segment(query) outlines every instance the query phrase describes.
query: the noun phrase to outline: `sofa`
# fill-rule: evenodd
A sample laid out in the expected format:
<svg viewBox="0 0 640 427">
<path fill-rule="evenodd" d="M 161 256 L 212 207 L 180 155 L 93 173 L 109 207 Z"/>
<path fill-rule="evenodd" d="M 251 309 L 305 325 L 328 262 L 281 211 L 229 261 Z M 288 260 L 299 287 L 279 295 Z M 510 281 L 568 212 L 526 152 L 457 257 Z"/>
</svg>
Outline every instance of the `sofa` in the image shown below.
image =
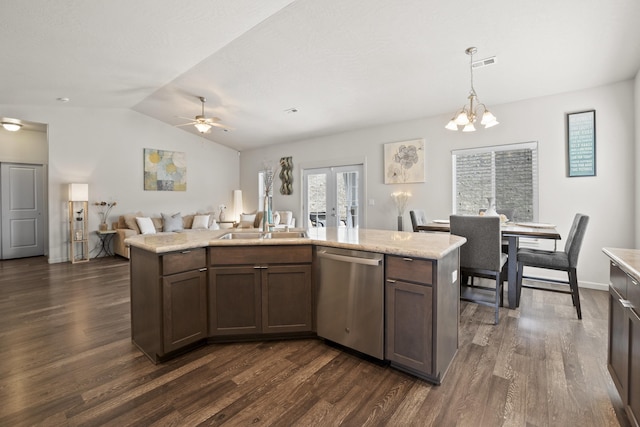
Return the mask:
<svg viewBox="0 0 640 427">
<path fill-rule="evenodd" d="M 112 224 L 115 233 L 112 241 L 114 254 L 130 259 L 129 247 L 125 243 L 125 239 L 140 234 L 152 234 L 182 232 L 186 230 L 215 229 L 219 228 L 216 220 L 217 216 L 213 213 L 200 213 L 184 215 L 178 213 L 170 215 L 163 214 L 152 216 L 138 212 L 119 216 L 117 221 Z M 295 228 L 295 219 L 291 211 L 275 211 L 273 219 L 273 228 L 278 229 Z M 239 222 L 235 224 L 237 228 L 243 228 L 262 229 L 263 211 L 251 214 L 242 214 Z"/>
</svg>

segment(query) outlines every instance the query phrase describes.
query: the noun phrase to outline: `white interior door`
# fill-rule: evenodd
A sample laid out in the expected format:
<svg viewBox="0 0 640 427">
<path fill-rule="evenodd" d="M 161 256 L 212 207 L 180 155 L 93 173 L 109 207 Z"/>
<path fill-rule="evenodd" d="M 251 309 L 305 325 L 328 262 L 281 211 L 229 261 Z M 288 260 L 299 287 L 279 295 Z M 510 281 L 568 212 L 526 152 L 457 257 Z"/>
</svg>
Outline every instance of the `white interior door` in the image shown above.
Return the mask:
<svg viewBox="0 0 640 427">
<path fill-rule="evenodd" d="M 42 165 L 36 165 L 1 163 L 0 168 L 0 179 L 2 223 L 1 231 L 2 249 L 2 259 L 8 259 L 44 255 L 44 222 L 43 169 Z"/>
<path fill-rule="evenodd" d="M 303 171 L 304 186 L 304 217 L 310 227 L 339 227 L 358 228 L 362 223 L 362 209 L 364 197 L 364 190 L 362 185 L 363 165 L 350 165 L 346 166 L 307 169 Z"/>
</svg>

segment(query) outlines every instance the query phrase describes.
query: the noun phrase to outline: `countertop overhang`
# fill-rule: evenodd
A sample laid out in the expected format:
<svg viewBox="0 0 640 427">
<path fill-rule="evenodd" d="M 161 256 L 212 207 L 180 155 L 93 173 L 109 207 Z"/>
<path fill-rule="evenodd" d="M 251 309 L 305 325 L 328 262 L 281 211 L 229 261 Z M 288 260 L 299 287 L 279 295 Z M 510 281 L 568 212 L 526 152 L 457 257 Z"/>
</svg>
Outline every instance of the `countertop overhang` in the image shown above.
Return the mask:
<svg viewBox="0 0 640 427">
<path fill-rule="evenodd" d="M 608 248 L 602 248 L 603 252 L 612 260 L 617 263 L 626 271 L 633 276 L 636 280 L 640 280 L 640 250 L 636 249 Z"/>
<path fill-rule="evenodd" d="M 246 239 L 220 240 L 221 236 L 230 232 L 244 232 L 237 229 L 211 230 L 186 230 L 182 232 L 161 233 L 149 235 L 138 235 L 127 238 L 125 244 L 158 254 L 211 246 L 234 246 L 295 245 L 311 244 L 318 246 L 326 246 L 375 252 L 393 255 L 433 259 L 441 259 L 467 242 L 465 238 L 447 233 L 402 232 L 387 230 L 365 229 L 360 228 L 354 229 L 327 227 L 306 230 L 298 229 L 307 232 L 308 238 Z M 246 232 L 255 232 L 255 230 L 246 230 Z"/>
</svg>

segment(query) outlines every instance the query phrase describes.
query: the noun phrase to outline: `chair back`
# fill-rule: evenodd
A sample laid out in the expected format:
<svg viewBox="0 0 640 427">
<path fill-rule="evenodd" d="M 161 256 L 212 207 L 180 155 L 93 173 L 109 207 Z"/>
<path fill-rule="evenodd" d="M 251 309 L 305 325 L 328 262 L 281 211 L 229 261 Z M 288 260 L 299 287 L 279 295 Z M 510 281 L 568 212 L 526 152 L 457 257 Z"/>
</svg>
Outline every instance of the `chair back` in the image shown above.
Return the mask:
<svg viewBox="0 0 640 427">
<path fill-rule="evenodd" d="M 424 211 L 425 210 L 410 210 L 410 215 L 412 226 L 414 232 L 417 231 L 416 228 L 418 225 L 426 225 L 427 223 L 426 215 Z"/>
<path fill-rule="evenodd" d="M 503 264 L 502 260 L 500 218 L 495 216 L 478 216 L 450 215 L 450 233 L 464 237 L 468 240 L 460 249 L 460 267 L 484 270 L 500 271 Z"/>
<path fill-rule="evenodd" d="M 575 217 L 565 244 L 565 252 L 568 256 L 569 266 L 573 268 L 577 267 L 578 258 L 581 247 L 589 219 L 590 218 L 586 215 L 578 213 Z"/>
</svg>

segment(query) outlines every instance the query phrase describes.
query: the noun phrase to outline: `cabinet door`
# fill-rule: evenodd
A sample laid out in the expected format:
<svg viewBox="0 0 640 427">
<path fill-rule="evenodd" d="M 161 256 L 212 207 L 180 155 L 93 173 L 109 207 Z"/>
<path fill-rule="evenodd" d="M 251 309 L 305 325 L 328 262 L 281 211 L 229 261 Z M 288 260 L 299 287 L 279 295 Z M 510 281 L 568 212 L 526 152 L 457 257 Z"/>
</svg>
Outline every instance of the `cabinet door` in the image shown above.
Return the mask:
<svg viewBox="0 0 640 427">
<path fill-rule="evenodd" d="M 312 303 L 311 280 L 311 265 L 275 266 L 271 265 L 267 268 L 262 270 L 262 320 L 264 333 L 295 332 L 306 332 L 312 330 Z"/>
<path fill-rule="evenodd" d="M 207 336 L 206 278 L 206 270 L 201 271 L 197 270 L 163 277 L 162 285 L 162 299 L 163 309 L 162 313 L 163 323 L 163 335 L 164 353 L 167 353 L 203 339 Z"/>
<path fill-rule="evenodd" d="M 213 336 L 258 334 L 262 329 L 261 320 L 261 294 L 260 289 L 261 269 L 252 267 L 218 267 L 210 269 L 209 290 L 209 334 Z"/>
<path fill-rule="evenodd" d="M 392 362 L 426 374 L 432 374 L 432 287 L 399 281 L 387 280 L 385 285 L 386 301 L 386 318 L 387 322 L 386 335 L 386 352 L 385 357 Z"/>
<path fill-rule="evenodd" d="M 629 338 L 630 352 L 631 356 L 629 362 L 629 368 L 628 399 L 627 412 L 633 424 L 640 425 L 640 318 L 638 314 L 640 307 L 636 307 L 635 311 L 630 309 L 628 311 Z"/>
<path fill-rule="evenodd" d="M 609 290 L 609 327 L 608 368 L 624 404 L 627 404 L 627 393 L 629 342 L 629 326 L 626 309 L 620 301 L 622 298 L 612 286 Z"/>
</svg>

